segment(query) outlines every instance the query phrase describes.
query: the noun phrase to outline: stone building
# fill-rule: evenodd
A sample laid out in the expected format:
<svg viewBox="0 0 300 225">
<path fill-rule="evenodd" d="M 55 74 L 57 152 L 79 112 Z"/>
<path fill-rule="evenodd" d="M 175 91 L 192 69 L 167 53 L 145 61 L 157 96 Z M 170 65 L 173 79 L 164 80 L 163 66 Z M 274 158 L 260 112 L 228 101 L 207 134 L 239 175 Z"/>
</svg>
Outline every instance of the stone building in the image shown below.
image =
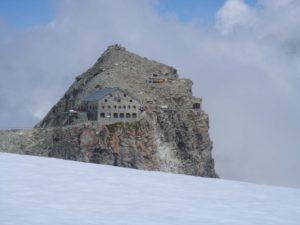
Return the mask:
<svg viewBox="0 0 300 225">
<path fill-rule="evenodd" d="M 108 87 L 102 88 L 97 90 L 89 95 L 84 99 L 84 106 L 86 110 L 87 114 L 88 120 L 96 120 L 104 123 L 127 122 L 135 121 L 140 119 L 140 115 L 143 110 L 140 101 L 127 92 L 118 88 L 113 88 Z"/>
</svg>

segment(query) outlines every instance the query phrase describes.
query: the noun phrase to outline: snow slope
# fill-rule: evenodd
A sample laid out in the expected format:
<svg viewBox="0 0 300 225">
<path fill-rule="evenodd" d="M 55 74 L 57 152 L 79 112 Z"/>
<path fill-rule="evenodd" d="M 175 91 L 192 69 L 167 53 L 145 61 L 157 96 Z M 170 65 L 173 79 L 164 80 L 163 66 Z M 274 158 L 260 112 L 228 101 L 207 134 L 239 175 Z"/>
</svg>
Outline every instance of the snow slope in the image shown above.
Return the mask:
<svg viewBox="0 0 300 225">
<path fill-rule="evenodd" d="M 92 164 L 46 158 L 0 153 L 0 225 L 56 225 L 123 224 L 134 225 L 151 224 L 210 225 L 226 224 L 231 225 L 280 225 L 300 225 L 300 189 L 276 187 L 215 179 L 204 178 L 156 172 L 150 172 Z"/>
</svg>

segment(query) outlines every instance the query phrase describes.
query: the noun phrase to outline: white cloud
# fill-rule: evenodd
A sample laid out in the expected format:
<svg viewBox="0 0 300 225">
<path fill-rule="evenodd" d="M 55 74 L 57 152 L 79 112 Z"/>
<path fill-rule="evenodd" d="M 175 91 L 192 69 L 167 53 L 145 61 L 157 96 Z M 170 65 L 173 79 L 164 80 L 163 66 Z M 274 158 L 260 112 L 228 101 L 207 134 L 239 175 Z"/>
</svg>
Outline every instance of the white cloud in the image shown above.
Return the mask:
<svg viewBox="0 0 300 225">
<path fill-rule="evenodd" d="M 0 72 L 1 76 L 0 91 L 0 101 L 2 108 L 0 112 L 0 127 L 25 126 L 32 126 L 44 112 L 60 98 L 76 76 L 92 65 L 108 45 L 119 42 L 129 50 L 152 59 L 164 62 L 178 68 L 180 75 L 194 79 L 194 93 L 204 98 L 204 109 L 209 113 L 211 121 L 211 135 L 214 142 L 214 153 L 217 169 L 222 177 L 227 178 L 300 187 L 299 175 L 300 167 L 299 158 L 300 108 L 299 104 L 300 94 L 299 58 L 300 54 L 300 34 L 299 30 L 300 8 L 298 1 L 260 1 L 261 7 L 251 7 L 241 0 L 229 0 L 216 15 L 216 30 L 206 31 L 191 24 L 182 24 L 174 17 L 167 19 L 153 10 L 153 1 L 128 0 L 102 1 L 88 0 L 58 2 L 58 13 L 54 20 L 46 26 L 22 31 L 0 27 Z"/>
<path fill-rule="evenodd" d="M 220 32 L 224 34 L 227 34 L 233 31 L 236 27 L 240 26 L 251 25 L 249 22 L 254 20 L 254 16 L 247 4 L 242 0 L 228 0 L 220 10 L 218 11 L 217 16 L 217 23 L 216 25 Z"/>
</svg>

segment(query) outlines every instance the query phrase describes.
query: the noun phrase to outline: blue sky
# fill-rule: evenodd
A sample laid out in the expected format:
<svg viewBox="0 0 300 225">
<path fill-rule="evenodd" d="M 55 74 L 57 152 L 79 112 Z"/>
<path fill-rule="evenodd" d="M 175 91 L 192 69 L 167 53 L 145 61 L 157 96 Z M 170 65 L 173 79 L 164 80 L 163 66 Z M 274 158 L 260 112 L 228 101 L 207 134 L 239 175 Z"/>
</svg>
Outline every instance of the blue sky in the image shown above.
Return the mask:
<svg viewBox="0 0 300 225">
<path fill-rule="evenodd" d="M 0 0 L 0 20 L 7 24 L 18 28 L 21 27 L 27 27 L 39 25 L 42 25 L 48 22 L 53 18 L 54 14 L 54 10 L 53 6 L 49 0 L 25 0 L 27 1 L 21 0 Z"/>
<path fill-rule="evenodd" d="M 0 21 L 4 22 L 4 23 L 17 28 L 24 28 L 33 26 L 42 25 L 48 23 L 54 17 L 55 13 L 54 1 L 52 0 L 0 0 Z M 211 24 L 213 20 L 215 14 L 218 9 L 224 4 L 225 0 L 161 0 L 156 6 L 156 10 L 161 14 L 166 14 L 170 13 L 174 14 L 183 22 L 187 22 L 191 20 L 195 20 L 199 21 L 203 24 Z M 254 5 L 256 2 L 256 0 L 246 0 L 247 4 Z"/>
</svg>

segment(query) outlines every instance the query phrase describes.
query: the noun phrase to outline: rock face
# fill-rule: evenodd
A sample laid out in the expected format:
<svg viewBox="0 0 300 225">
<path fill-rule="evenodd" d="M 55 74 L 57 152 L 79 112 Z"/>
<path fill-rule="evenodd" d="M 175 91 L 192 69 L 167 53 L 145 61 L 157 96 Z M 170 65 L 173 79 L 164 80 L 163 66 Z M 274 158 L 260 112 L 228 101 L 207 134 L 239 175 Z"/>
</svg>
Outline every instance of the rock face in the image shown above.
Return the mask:
<svg viewBox="0 0 300 225">
<path fill-rule="evenodd" d="M 179 79 L 176 69 L 141 57 L 129 52 L 124 48 L 118 45 L 109 47 L 89 70 L 77 77 L 69 89 L 60 100 L 50 111 L 42 121 L 36 125 L 34 129 L 20 130 L 0 131 L 0 151 L 14 152 L 90 162 L 148 170 L 155 170 L 209 177 L 217 177 L 214 167 L 214 161 L 211 154 L 212 144 L 208 132 L 209 126 L 207 114 L 200 108 L 201 99 L 192 96 L 192 81 L 187 79 Z M 139 121 L 122 123 L 105 124 L 95 121 L 88 121 L 84 118 L 74 118 L 67 113 L 70 109 L 80 106 L 84 97 L 91 93 L 97 88 L 118 87 L 135 95 L 148 110 L 143 112 Z M 148 84 L 150 79 L 164 79 L 163 84 Z"/>
</svg>

